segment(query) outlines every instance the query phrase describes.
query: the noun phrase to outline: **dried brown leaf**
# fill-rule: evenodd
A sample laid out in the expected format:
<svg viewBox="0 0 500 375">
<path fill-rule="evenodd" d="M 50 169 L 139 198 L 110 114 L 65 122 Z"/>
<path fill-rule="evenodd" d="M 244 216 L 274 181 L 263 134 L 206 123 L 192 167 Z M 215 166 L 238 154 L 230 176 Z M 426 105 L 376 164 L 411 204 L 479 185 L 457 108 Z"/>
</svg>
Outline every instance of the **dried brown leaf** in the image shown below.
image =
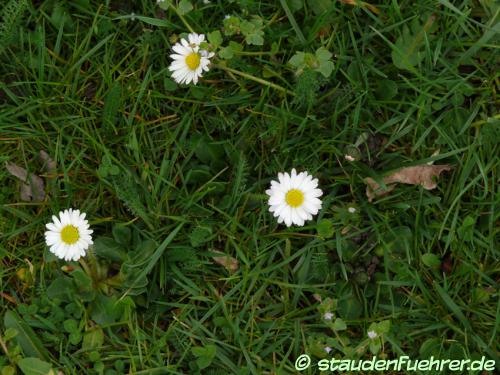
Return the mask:
<svg viewBox="0 0 500 375">
<path fill-rule="evenodd" d="M 34 174 L 28 174 L 27 170 L 12 163 L 6 162 L 6 168 L 9 173 L 16 177 L 21 181 L 20 192 L 20 196 L 21 200 L 26 201 L 30 201 L 39 202 L 43 201 L 45 197 L 44 184 L 43 179 L 38 176 Z"/>
<path fill-rule="evenodd" d="M 402 168 L 383 178 L 383 181 L 387 188 L 382 188 L 376 181 L 369 177 L 364 180 L 367 185 L 366 192 L 369 202 L 371 202 L 375 197 L 385 195 L 394 190 L 397 183 L 400 183 L 414 185 L 420 185 L 429 190 L 436 188 L 437 184 L 436 178 L 444 171 L 448 171 L 454 168 L 450 165 L 429 165 L 428 164 Z"/>
<path fill-rule="evenodd" d="M 42 149 L 39 153 L 39 156 L 40 158 L 44 163 L 45 170 L 49 173 L 56 173 L 56 165 L 55 161 L 51 158 L 47 152 L 43 150 Z"/>
<path fill-rule="evenodd" d="M 211 251 L 218 254 L 221 254 L 221 256 L 213 256 L 212 259 L 217 263 L 223 266 L 231 273 L 233 273 L 237 271 L 239 267 L 239 263 L 238 260 L 219 251 L 215 250 Z"/>
</svg>

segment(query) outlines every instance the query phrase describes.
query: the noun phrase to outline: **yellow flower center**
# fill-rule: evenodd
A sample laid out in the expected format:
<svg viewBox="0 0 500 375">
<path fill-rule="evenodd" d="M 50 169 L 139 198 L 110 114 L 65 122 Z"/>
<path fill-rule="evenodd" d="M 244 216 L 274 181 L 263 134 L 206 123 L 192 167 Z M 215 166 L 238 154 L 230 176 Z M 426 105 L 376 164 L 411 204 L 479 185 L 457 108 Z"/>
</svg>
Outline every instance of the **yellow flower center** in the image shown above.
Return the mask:
<svg viewBox="0 0 500 375">
<path fill-rule="evenodd" d="M 71 225 L 66 225 L 61 231 L 61 240 L 66 244 L 71 245 L 75 243 L 79 240 L 80 237 L 78 229 L 75 226 Z"/>
<path fill-rule="evenodd" d="M 195 70 L 200 66 L 201 58 L 200 54 L 195 52 L 193 52 L 186 56 L 185 60 L 186 64 L 189 68 L 190 69 L 194 71 Z"/>
<path fill-rule="evenodd" d="M 286 203 L 290 206 L 294 208 L 301 206 L 304 201 L 304 196 L 303 192 L 297 189 L 292 189 L 287 192 L 285 197 Z"/>
</svg>

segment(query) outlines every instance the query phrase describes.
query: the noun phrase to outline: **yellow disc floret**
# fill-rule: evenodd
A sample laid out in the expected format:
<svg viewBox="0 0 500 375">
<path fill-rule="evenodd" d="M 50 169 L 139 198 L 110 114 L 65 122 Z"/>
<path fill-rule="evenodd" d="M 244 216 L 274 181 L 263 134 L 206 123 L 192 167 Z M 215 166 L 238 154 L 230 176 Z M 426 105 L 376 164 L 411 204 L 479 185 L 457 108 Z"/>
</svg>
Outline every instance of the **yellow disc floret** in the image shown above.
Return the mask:
<svg viewBox="0 0 500 375">
<path fill-rule="evenodd" d="M 292 189 L 287 192 L 285 197 L 286 203 L 290 206 L 294 208 L 301 206 L 304 201 L 304 196 L 303 192 L 297 189 Z"/>
<path fill-rule="evenodd" d="M 195 52 L 193 52 L 186 56 L 185 61 L 185 62 L 189 69 L 194 71 L 195 70 L 200 66 L 201 58 L 200 54 Z"/>
<path fill-rule="evenodd" d="M 60 236 L 61 234 L 61 240 L 66 244 L 71 245 L 75 243 L 79 240 L 80 237 L 78 229 L 74 226 L 72 225 L 66 225 L 61 231 Z"/>
</svg>

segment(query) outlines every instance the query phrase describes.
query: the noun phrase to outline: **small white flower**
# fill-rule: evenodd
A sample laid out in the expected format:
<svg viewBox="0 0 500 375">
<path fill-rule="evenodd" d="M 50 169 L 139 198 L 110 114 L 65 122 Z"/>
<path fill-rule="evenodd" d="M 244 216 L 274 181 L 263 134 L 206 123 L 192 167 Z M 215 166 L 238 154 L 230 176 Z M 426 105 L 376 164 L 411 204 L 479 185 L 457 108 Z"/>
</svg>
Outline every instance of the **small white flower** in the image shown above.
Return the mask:
<svg viewBox="0 0 500 375">
<path fill-rule="evenodd" d="M 373 331 L 368 331 L 367 334 L 370 339 L 374 339 L 378 337 L 378 335 L 375 331 L 371 330 Z"/>
<path fill-rule="evenodd" d="M 313 177 L 306 172 L 297 173 L 295 169 L 292 169 L 291 174 L 285 173 L 278 173 L 278 181 L 271 181 L 271 188 L 265 191 L 269 198 L 268 202 L 270 211 L 276 217 L 278 217 L 278 223 L 285 223 L 287 227 L 295 224 L 299 226 L 303 226 L 306 220 L 311 220 L 313 216 L 317 214 L 322 205 L 322 201 L 318 198 L 323 194 L 321 189 L 318 188 L 318 179 L 313 179 Z"/>
<path fill-rule="evenodd" d="M 329 312 L 326 312 L 323 317 L 326 320 L 332 320 L 333 316 L 333 313 Z"/>
<path fill-rule="evenodd" d="M 333 349 L 330 347 L 328 346 L 324 348 L 325 352 L 329 354 Z"/>
<path fill-rule="evenodd" d="M 354 213 L 357 211 L 356 208 L 352 207 L 349 207 L 348 210 L 348 212 L 353 214 Z"/>
<path fill-rule="evenodd" d="M 84 219 L 86 215 L 78 210 L 69 209 L 59 213 L 59 218 L 54 215 L 51 223 L 46 224 L 47 231 L 45 233 L 46 244 L 50 247 L 50 251 L 59 258 L 68 261 L 72 260 L 77 261 L 80 257 L 85 256 L 87 248 L 93 243 L 91 236 L 93 231 L 89 229 L 88 221 Z"/>
<path fill-rule="evenodd" d="M 203 3 L 205 4 L 209 4 L 212 2 L 209 0 L 203 0 Z"/>
<path fill-rule="evenodd" d="M 347 154 L 344 156 L 346 160 L 352 162 L 356 160 L 355 158 L 350 155 Z"/>
<path fill-rule="evenodd" d="M 178 83 L 184 83 L 188 84 L 192 82 L 196 84 L 204 71 L 209 71 L 210 58 L 214 56 L 214 54 L 204 50 L 200 50 L 200 45 L 205 39 L 205 34 L 200 34 L 192 33 L 188 35 L 188 40 L 184 39 L 181 39 L 180 43 L 176 43 L 172 48 L 175 53 L 171 54 L 170 56 L 173 60 L 168 69 L 173 72 L 171 77 Z"/>
<path fill-rule="evenodd" d="M 231 15 L 226 15 L 225 14 L 224 19 L 228 19 L 231 18 Z"/>
</svg>

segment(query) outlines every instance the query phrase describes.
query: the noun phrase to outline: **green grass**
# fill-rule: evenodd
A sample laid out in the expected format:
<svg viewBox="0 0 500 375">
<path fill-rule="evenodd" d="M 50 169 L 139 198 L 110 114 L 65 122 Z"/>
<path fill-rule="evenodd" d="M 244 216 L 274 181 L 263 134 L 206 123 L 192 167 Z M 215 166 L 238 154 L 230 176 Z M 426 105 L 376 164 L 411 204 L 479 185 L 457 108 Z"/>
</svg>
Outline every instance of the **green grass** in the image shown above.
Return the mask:
<svg viewBox="0 0 500 375">
<path fill-rule="evenodd" d="M 154 1 L 45 1 L 30 2 L 23 12 L 0 13 L 0 253 L 0 367 L 2 374 L 22 373 L 23 358 L 38 358 L 67 374 L 282 374 L 295 373 L 294 360 L 303 353 L 311 354 L 314 362 L 327 355 L 322 348 L 332 346 L 335 358 L 371 358 L 367 331 L 371 324 L 390 320 L 390 328 L 370 348 L 380 357 L 474 359 L 484 356 L 500 365 L 499 163 L 499 8 L 494 1 L 399 1 L 373 3 L 381 12 L 377 15 L 365 7 L 327 0 L 289 1 L 193 1 L 193 10 L 181 16 L 178 9 L 161 10 Z M 280 226 L 268 211 L 265 190 L 278 173 L 295 167 L 318 176 L 324 195 L 321 213 L 303 227 Z M 224 48 L 233 40 L 232 58 L 214 58 L 212 67 L 197 86 L 178 86 L 169 78 L 170 48 L 180 34 L 189 32 L 189 27 L 201 34 L 221 30 Z M 58 261 L 44 244 L 45 225 L 54 214 L 71 206 L 86 212 L 94 232 L 95 248 L 83 264 Z M 387 170 L 430 162 L 454 165 L 453 171 L 440 175 L 436 190 L 400 184 L 392 193 L 368 203 L 363 178 L 379 178 Z M 18 181 L 4 167 L 8 161 L 44 178 L 46 198 L 41 202 L 21 201 Z M 263 45 L 248 44 L 244 34 L 229 35 L 222 21 L 227 14 L 251 21 L 255 15 L 262 19 Z M 334 66 L 330 75 L 287 63 L 299 51 L 313 54 L 322 46 L 332 53 Z M 212 258 L 222 252 L 239 261 L 238 271 L 231 273 Z M 321 315 L 330 310 L 348 326 L 337 332 Z M 56 171 L 48 170 L 38 154 L 43 150 L 55 161 Z M 354 149 L 360 159 L 351 163 L 343 156 Z M 19 1 L 0 0 L 15 9 Z M 314 366 L 303 373 L 320 373 Z"/>
</svg>

